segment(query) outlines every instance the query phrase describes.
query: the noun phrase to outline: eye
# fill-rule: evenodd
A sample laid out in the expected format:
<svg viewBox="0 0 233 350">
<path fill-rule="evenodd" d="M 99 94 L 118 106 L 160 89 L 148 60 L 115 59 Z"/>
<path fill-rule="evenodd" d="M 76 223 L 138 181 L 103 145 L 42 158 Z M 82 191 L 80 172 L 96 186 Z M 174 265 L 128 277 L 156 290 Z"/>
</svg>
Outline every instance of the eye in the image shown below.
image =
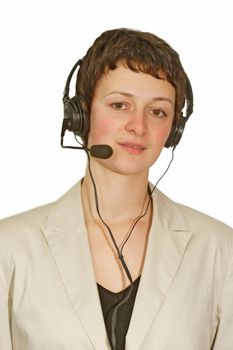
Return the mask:
<svg viewBox="0 0 233 350">
<path fill-rule="evenodd" d="M 124 110 L 128 107 L 124 104 L 126 103 L 120 102 L 114 102 L 116 103 L 112 103 L 111 106 L 116 110 Z"/>
<path fill-rule="evenodd" d="M 157 108 L 153 108 L 151 111 L 151 114 L 155 117 L 162 118 L 167 117 L 167 113 L 161 109 Z"/>
</svg>

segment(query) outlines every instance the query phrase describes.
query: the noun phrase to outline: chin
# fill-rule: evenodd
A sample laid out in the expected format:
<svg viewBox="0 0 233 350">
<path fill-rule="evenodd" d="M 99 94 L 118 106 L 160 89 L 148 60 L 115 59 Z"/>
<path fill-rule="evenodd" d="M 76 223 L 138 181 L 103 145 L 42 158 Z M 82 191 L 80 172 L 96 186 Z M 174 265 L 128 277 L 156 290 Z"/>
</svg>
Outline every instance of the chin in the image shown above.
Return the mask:
<svg viewBox="0 0 233 350">
<path fill-rule="evenodd" d="M 126 161 L 115 162 L 111 167 L 111 170 L 115 172 L 116 173 L 128 176 L 143 174 L 148 174 L 150 165 L 144 163 L 144 164 L 133 161 L 129 161 L 124 160 Z"/>
</svg>

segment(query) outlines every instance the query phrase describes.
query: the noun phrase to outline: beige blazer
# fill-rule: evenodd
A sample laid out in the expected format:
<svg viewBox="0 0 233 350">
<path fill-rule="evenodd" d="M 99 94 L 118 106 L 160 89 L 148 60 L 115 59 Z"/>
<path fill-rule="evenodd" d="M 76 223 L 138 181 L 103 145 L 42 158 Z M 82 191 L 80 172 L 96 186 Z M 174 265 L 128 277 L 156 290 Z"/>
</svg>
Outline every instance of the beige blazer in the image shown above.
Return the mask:
<svg viewBox="0 0 233 350">
<path fill-rule="evenodd" d="M 101 350 L 110 349 L 107 338 L 92 265 L 85 226 L 80 193 L 80 182 L 56 202 L 4 220 L 0 224 L 0 350 Z M 126 340 L 126 350 L 233 350 L 233 232 L 231 228 L 205 215 L 173 202 L 157 190 L 154 195 L 154 214 L 143 271 Z"/>
</svg>

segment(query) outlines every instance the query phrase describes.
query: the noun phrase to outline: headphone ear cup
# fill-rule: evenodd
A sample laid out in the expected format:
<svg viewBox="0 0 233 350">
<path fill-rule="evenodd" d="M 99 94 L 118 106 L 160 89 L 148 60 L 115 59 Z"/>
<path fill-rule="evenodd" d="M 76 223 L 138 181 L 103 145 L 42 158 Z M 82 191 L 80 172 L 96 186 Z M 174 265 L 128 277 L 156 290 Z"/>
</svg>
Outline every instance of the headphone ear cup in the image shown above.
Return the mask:
<svg viewBox="0 0 233 350">
<path fill-rule="evenodd" d="M 166 141 L 165 145 L 163 146 L 167 148 L 174 146 L 173 145 L 174 136 L 177 124 L 174 123 L 171 130 L 167 140 Z"/>
<path fill-rule="evenodd" d="M 186 109 L 185 118 L 181 110 L 180 117 L 178 123 L 174 123 L 171 130 L 170 134 L 165 144 L 165 147 L 169 148 L 170 147 L 176 147 L 178 144 L 183 134 L 184 129 L 186 123 L 190 116 L 193 112 L 193 93 L 191 84 L 187 76 L 185 77 L 187 78 L 186 85 L 186 91 L 185 95 Z"/>
<path fill-rule="evenodd" d="M 176 147 L 178 144 L 182 136 L 185 126 L 186 122 L 188 118 L 183 117 L 181 114 L 179 122 L 174 124 L 172 127 L 170 134 L 165 144 L 166 149 L 167 148 L 172 147 Z"/>
<path fill-rule="evenodd" d="M 71 99 L 67 96 L 63 99 L 64 105 L 64 120 L 66 121 L 67 129 L 72 132 L 73 132 L 78 136 L 82 137 L 86 137 L 88 133 L 89 129 L 89 118 L 88 114 L 84 111 L 81 105 L 79 97 L 77 96 L 72 97 Z"/>
</svg>

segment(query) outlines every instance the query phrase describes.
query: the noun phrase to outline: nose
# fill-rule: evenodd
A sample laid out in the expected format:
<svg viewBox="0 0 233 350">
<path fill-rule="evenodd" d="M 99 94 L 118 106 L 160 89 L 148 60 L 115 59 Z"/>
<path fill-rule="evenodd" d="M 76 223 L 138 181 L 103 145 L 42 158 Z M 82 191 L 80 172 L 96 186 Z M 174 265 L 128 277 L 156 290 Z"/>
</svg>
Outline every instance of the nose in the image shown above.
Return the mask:
<svg viewBox="0 0 233 350">
<path fill-rule="evenodd" d="M 145 121 L 145 117 L 143 111 L 136 111 L 138 112 L 133 111 L 128 120 L 126 125 L 126 129 L 129 133 L 134 134 L 136 135 L 134 136 L 142 136 L 145 132 L 146 128 Z"/>
</svg>

